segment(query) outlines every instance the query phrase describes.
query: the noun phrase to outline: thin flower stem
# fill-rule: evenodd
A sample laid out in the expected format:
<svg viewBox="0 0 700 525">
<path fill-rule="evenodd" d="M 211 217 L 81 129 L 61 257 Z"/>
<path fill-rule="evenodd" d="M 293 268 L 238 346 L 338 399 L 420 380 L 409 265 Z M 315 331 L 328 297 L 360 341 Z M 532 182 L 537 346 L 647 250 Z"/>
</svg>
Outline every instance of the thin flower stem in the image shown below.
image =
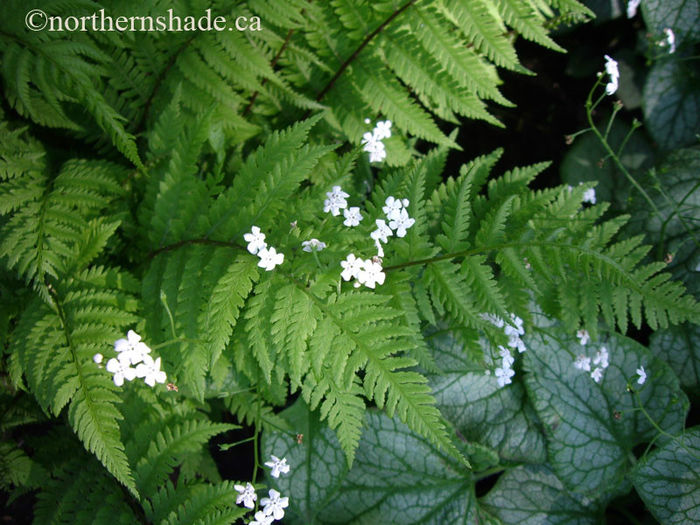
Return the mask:
<svg viewBox="0 0 700 525">
<path fill-rule="evenodd" d="M 635 119 L 633 122 L 631 127 L 623 139 L 616 153 L 617 156 L 621 156 L 622 152 L 626 146 L 634 132 L 642 125 Z"/>
<path fill-rule="evenodd" d="M 312 253 L 313 257 L 315 260 L 318 268 L 319 268 L 322 272 L 323 268 L 320 261 L 318 257 L 317 250 L 313 249 L 312 248 Z"/>
<path fill-rule="evenodd" d="M 608 143 L 606 137 L 604 137 L 594 123 L 592 112 L 596 105 L 600 102 L 601 98 L 594 104 L 592 104 L 592 97 L 596 88 L 602 81 L 600 76 L 589 93 L 585 104 L 587 120 L 591 129 L 598 139 L 604 149 L 613 160 L 615 164 L 630 182 L 643 196 L 658 217 L 662 215 L 653 201 L 644 189 L 628 171 Z"/>
<path fill-rule="evenodd" d="M 182 337 L 183 338 L 175 338 L 158 344 L 151 347 L 154 350 L 167 346 L 178 343 L 182 342 L 191 343 L 205 343 L 202 340 L 186 338 Z M 166 307 L 167 310 L 167 304 Z M 172 315 L 171 318 L 172 321 Z"/>
<path fill-rule="evenodd" d="M 250 437 L 243 439 L 233 443 L 229 443 L 220 445 L 219 448 L 222 451 L 226 451 L 239 445 L 248 442 L 255 440 L 255 436 L 250 436 Z"/>
<path fill-rule="evenodd" d="M 604 135 L 605 140 L 607 141 L 610 132 L 615 118 L 618 113 L 623 106 L 617 102 L 613 104 L 613 111 L 607 123 Z"/>
<path fill-rule="evenodd" d="M 255 429 L 253 438 L 254 450 L 254 465 L 252 477 L 252 484 L 255 485 L 258 471 L 261 467 L 259 459 L 259 445 L 260 425 L 261 403 L 260 397 L 258 394 L 256 397 L 256 414 Z M 257 509 L 257 501 L 256 503 L 256 511 Z M 258 378 L 259 380 L 259 371 L 258 373 Z"/>
<path fill-rule="evenodd" d="M 172 335 L 173 339 L 177 339 L 174 320 L 173 316 L 167 302 L 165 294 L 161 289 L 160 298 L 161 302 L 163 305 L 168 315 L 170 322 Z"/>
<path fill-rule="evenodd" d="M 682 442 L 682 436 L 680 438 L 662 429 L 644 408 L 639 394 L 635 389 L 631 389 L 636 401 L 639 405 L 637 409 L 643 414 L 654 428 L 661 434 L 678 443 L 678 445 L 694 458 L 700 461 L 700 456 L 697 455 Z"/>
</svg>

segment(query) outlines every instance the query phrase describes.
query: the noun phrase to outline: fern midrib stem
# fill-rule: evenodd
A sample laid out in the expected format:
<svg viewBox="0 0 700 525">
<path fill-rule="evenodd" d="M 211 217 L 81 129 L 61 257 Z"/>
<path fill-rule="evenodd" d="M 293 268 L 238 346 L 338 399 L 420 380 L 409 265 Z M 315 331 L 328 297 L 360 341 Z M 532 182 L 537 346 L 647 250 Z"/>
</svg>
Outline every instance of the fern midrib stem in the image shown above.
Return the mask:
<svg viewBox="0 0 700 525">
<path fill-rule="evenodd" d="M 287 34 L 285 39 L 282 45 L 274 57 L 270 64 L 273 71 L 282 54 L 288 45 L 294 32 L 294 29 L 290 29 Z M 259 90 L 257 90 L 252 94 L 247 106 L 244 110 L 242 114 L 244 117 L 248 115 L 252 108 L 259 94 Z M 268 82 L 268 78 L 263 78 L 260 84 L 261 88 Z M 302 14 L 304 11 L 302 9 Z"/>
<path fill-rule="evenodd" d="M 192 36 L 185 41 L 173 54 L 166 65 L 161 71 L 156 79 L 152 90 L 144 105 L 144 109 L 141 117 L 135 129 L 135 134 L 138 134 L 144 126 L 150 111 L 151 106 L 155 97 L 161 86 L 165 77 L 172 68 L 180 55 L 190 44 L 194 39 L 197 34 L 196 31 Z"/>
<path fill-rule="evenodd" d="M 332 88 L 339 78 L 362 51 L 372 40 L 376 36 L 382 31 L 397 17 L 418 0 L 408 0 L 405 4 L 395 11 L 388 17 L 373 31 L 368 35 L 364 39 L 350 56 L 344 61 L 331 79 L 326 84 L 316 97 L 315 101 L 320 102 Z M 309 109 L 304 116 L 303 119 L 309 118 L 311 112 Z"/>
<path fill-rule="evenodd" d="M 384 267 L 383 272 L 388 272 L 414 266 L 425 265 L 451 259 L 487 253 L 500 249 L 532 246 L 551 247 L 571 250 L 575 249 L 584 251 L 588 254 L 603 258 L 618 270 L 635 289 L 639 293 L 644 293 L 641 285 L 632 279 L 629 272 L 623 268 L 614 260 L 605 254 L 589 250 L 584 247 L 544 241 L 530 240 L 526 242 L 520 241 L 498 244 L 445 254 L 425 259 L 410 261 Z M 233 242 L 219 241 L 201 238 L 180 241 L 171 245 L 167 245 L 149 253 L 148 257 L 152 258 L 160 253 L 170 251 L 192 244 L 202 244 L 234 248 L 242 251 L 246 251 L 243 247 Z M 290 278 L 297 282 L 293 276 L 289 275 Z M 305 291 L 305 285 L 300 287 Z"/>
</svg>

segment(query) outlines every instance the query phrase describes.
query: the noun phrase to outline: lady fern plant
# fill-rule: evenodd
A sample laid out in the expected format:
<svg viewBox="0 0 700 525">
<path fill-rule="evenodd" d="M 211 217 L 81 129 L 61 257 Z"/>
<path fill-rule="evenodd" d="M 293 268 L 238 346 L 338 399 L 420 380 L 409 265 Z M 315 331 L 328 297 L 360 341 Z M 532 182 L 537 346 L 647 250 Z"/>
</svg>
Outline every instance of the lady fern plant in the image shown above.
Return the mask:
<svg viewBox="0 0 700 525">
<path fill-rule="evenodd" d="M 462 469 L 483 467 L 485 450 L 464 440 L 440 410 L 431 383 L 444 367 L 431 341 L 438 333 L 451 333 L 475 363 L 491 366 L 502 349 L 537 327 L 536 315 L 558 320 L 568 332 L 584 329 L 597 338 L 600 324 L 626 332 L 629 322 L 654 328 L 698 318 L 700 307 L 657 263 L 648 263 L 642 239 L 617 236 L 626 219 L 606 217 L 606 205 L 582 206 L 587 185 L 533 190 L 529 186 L 547 163 L 497 172 L 500 149 L 467 162 L 457 173 L 444 173 L 447 153 L 458 144 L 435 123 L 476 117 L 498 125 L 486 103 L 510 104 L 499 91 L 498 67 L 525 73 L 512 44 L 518 35 L 561 52 L 548 33 L 552 25 L 589 16 L 588 10 L 574 0 L 529 0 L 409 2 L 230 2 L 183 0 L 172 7 L 180 17 L 200 15 L 208 9 L 224 16 L 260 14 L 265 30 L 174 33 L 27 32 L 22 24 L 26 6 L 14 1 L 0 24 L 4 110 L 0 132 L 2 296 L 13 297 L 2 310 L 3 374 L 2 457 L 3 489 L 36 493 L 35 522 L 232 523 L 249 511 L 237 505 L 243 487 L 222 478 L 206 445 L 211 438 L 247 424 L 254 444 L 252 485 L 258 490 L 259 434 L 297 431 L 279 411 L 298 397 L 333 432 L 347 467 L 353 465 L 364 432 L 379 408 Z M 128 329 L 139 334 L 167 373 L 167 385 L 119 380 L 112 364 Z M 53 16 L 78 16 L 99 10 L 144 16 L 160 14 L 161 4 L 77 1 L 42 5 Z M 367 162 L 362 138 L 379 115 L 394 122 L 380 169 Z M 397 220 L 383 209 L 393 201 L 406 213 L 403 233 L 379 241 L 378 222 Z M 365 260 L 375 279 L 350 282 L 341 276 L 350 254 Z M 276 251 L 272 265 L 248 245 L 245 235 L 259 232 Z M 333 213 L 327 201 L 342 193 L 357 219 Z M 418 153 L 417 138 L 436 145 L 426 154 Z M 303 243 L 313 238 L 326 249 L 306 251 Z"/>
</svg>

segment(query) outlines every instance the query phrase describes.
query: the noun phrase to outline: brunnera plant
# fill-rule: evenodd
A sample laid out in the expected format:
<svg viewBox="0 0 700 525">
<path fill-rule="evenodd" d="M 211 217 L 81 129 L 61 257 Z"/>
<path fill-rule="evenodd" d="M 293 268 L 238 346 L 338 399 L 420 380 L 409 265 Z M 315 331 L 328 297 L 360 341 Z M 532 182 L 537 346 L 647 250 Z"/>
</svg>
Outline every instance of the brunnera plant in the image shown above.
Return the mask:
<svg viewBox="0 0 700 525">
<path fill-rule="evenodd" d="M 504 421 L 485 420 L 495 434 L 487 444 L 470 440 L 470 426 L 460 423 L 448 407 L 488 404 L 491 394 L 508 398 L 511 419 L 529 429 L 549 428 L 549 462 L 540 430 L 525 439 L 544 466 L 511 468 L 478 509 L 472 501 L 457 514 L 498 520 L 509 490 L 522 477 L 557 487 L 581 485 L 599 506 L 597 483 L 609 490 L 629 470 L 615 459 L 583 484 L 563 458 L 577 445 L 558 438 L 550 404 L 545 370 L 561 381 L 576 356 L 562 351 L 547 331 L 618 341 L 609 331 L 647 324 L 654 329 L 698 319 L 699 306 L 659 263 L 647 261 L 642 238 L 617 236 L 627 219 L 605 217 L 607 204 L 583 204 L 593 184 L 533 190 L 528 185 L 548 164 L 502 170 L 496 167 L 501 150 L 475 158 L 454 174 L 445 172 L 445 160 L 456 134 L 445 135 L 433 119 L 457 123 L 458 116 L 495 121 L 484 102 L 510 104 L 498 91 L 497 67 L 523 72 L 511 40 L 518 35 L 558 51 L 548 28 L 590 15 L 576 0 L 473 2 L 248 2 L 237 4 L 192 0 L 173 7 L 180 15 L 258 13 L 266 30 L 248 33 L 29 33 L 22 24 L 27 6 L 12 1 L 0 26 L 4 109 L 0 132 L 2 294 L 3 345 L 2 488 L 36 492 L 35 522 L 231 523 L 240 518 L 266 524 L 285 515 L 303 522 L 368 519 L 381 508 L 402 511 L 390 496 L 365 516 L 352 499 L 332 498 L 373 477 L 361 469 L 391 460 L 403 438 L 425 459 L 428 473 L 435 460 L 451 465 L 456 485 L 473 493 L 476 478 L 524 462 L 524 444 L 514 447 L 496 437 Z M 687 403 L 671 371 L 660 361 L 633 359 L 640 351 L 610 344 L 610 353 L 594 355 L 606 375 L 630 379 L 633 365 L 660 380 L 640 394 L 646 400 L 674 395 L 680 409 L 668 418 L 660 407 L 629 402 L 631 440 L 648 441 L 659 428 L 667 435 L 681 431 Z M 241 424 L 253 428 L 254 470 L 246 486 L 222 479 L 206 443 Z M 159 5 L 73 2 L 41 6 L 56 15 L 88 15 L 100 8 L 155 12 Z M 457 373 L 475 379 L 489 395 L 455 401 L 442 381 Z M 311 496 L 321 482 L 308 470 L 299 490 L 300 450 L 333 474 L 324 493 Z M 257 502 L 260 445 L 279 484 Z M 663 438 L 659 457 L 679 447 L 694 457 L 695 442 Z M 594 388 L 602 372 L 576 376 L 582 388 Z M 436 145 L 427 155 L 417 152 L 416 138 Z M 520 378 L 524 367 L 533 403 L 527 402 Z M 653 457 L 635 476 L 653 476 Z M 550 359 L 559 359 L 561 374 L 552 373 Z M 367 448 L 384 452 L 373 460 Z M 56 147 L 57 136 L 72 148 Z"/>
</svg>

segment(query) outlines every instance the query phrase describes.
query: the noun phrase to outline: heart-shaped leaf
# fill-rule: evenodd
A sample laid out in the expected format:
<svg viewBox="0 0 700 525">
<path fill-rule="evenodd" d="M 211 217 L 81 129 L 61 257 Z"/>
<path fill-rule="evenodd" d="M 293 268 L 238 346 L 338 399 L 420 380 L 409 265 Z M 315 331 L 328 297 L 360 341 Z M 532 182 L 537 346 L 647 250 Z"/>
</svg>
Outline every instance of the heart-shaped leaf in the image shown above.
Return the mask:
<svg viewBox="0 0 700 525">
<path fill-rule="evenodd" d="M 545 427 L 550 464 L 558 476 L 569 489 L 593 499 L 608 491 L 624 489 L 624 478 L 634 463 L 633 449 L 637 444 L 649 441 L 657 435 L 654 427 L 640 409 L 640 403 L 646 413 L 666 432 L 673 433 L 682 430 L 688 408 L 688 399 L 680 389 L 678 379 L 664 362 L 653 357 L 649 350 L 630 339 L 616 334 L 610 334 L 604 344 L 609 354 L 609 365 L 604 371 L 600 383 L 596 383 L 588 372 L 576 368 L 573 363 L 578 354 L 586 354 L 591 358 L 604 343 L 581 346 L 575 338 L 556 328 L 538 331 L 527 339 L 526 367 L 529 371 L 525 378 L 529 393 L 538 414 Z M 636 370 L 643 365 L 648 376 L 645 385 L 635 383 Z M 633 385 L 636 391 L 628 391 L 628 385 Z"/>
<path fill-rule="evenodd" d="M 653 137 L 663 149 L 670 149 L 685 146 L 695 141 L 695 136 L 700 126 L 700 77 L 695 66 L 689 66 L 687 62 L 671 60 L 655 63 L 649 73 L 643 91 L 643 108 L 646 124 Z"/>
<path fill-rule="evenodd" d="M 639 462 L 633 473 L 632 478 L 635 488 L 649 509 L 662 524 L 667 525 L 700 523 L 700 441 L 700 427 L 693 427 L 674 440 L 670 441 L 664 446 Z"/>
<path fill-rule="evenodd" d="M 431 338 L 431 344 L 436 362 L 444 373 L 430 378 L 438 406 L 443 414 L 468 441 L 480 443 L 497 451 L 503 460 L 517 462 L 539 463 L 546 461 L 544 438 L 531 405 L 527 401 L 522 384 L 516 380 L 505 387 L 500 387 L 495 376 L 482 366 L 471 364 L 466 359 L 466 350 L 450 333 Z M 484 354 L 491 357 L 491 351 L 484 343 Z"/>
<path fill-rule="evenodd" d="M 499 478 L 495 486 L 480 502 L 484 508 L 500 519 L 503 523 L 525 525 L 531 524 L 564 525 L 586 525 L 600 523 L 600 518 L 596 516 L 597 510 L 595 504 L 568 491 L 554 473 L 547 466 L 528 465 L 511 469 Z"/>
<path fill-rule="evenodd" d="M 264 455 L 286 456 L 291 468 L 290 473 L 268 481 L 285 496 L 289 496 L 290 502 L 284 522 L 307 525 L 317 523 L 366 524 L 386 523 L 423 524 L 489 523 L 493 519 L 479 509 L 474 491 L 475 479 L 472 472 L 442 453 L 399 421 L 376 411 L 367 412 L 367 427 L 359 444 L 352 469 L 348 472 L 342 451 L 332 431 L 319 423 L 315 414 L 310 412 L 300 400 L 284 416 L 297 422 L 289 424 L 305 433 L 301 445 L 291 436 L 276 432 L 266 433 L 263 443 Z M 477 449 L 477 453 L 484 459 L 485 449 Z M 475 449 L 466 446 L 465 454 Z M 480 463 L 471 456 L 473 465 Z"/>
<path fill-rule="evenodd" d="M 650 339 L 650 348 L 654 354 L 666 361 L 678 376 L 683 387 L 691 390 L 696 393 L 700 392 L 700 325 L 685 323 L 685 324 L 658 331 L 653 334 Z"/>
</svg>

